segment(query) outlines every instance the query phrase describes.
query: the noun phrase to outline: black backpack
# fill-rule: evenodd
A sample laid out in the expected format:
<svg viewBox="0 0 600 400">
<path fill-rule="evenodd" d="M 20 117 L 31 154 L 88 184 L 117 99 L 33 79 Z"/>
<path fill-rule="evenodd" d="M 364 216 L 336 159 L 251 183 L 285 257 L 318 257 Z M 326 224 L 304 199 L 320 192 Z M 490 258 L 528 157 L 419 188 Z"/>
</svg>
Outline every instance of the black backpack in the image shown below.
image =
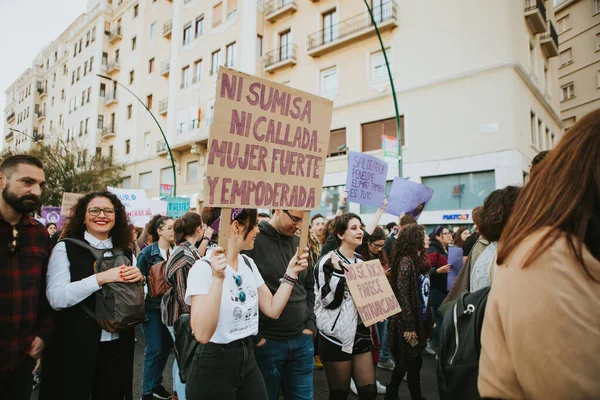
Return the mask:
<svg viewBox="0 0 600 400">
<path fill-rule="evenodd" d="M 441 332 L 437 371 L 438 389 L 441 400 L 452 399 L 470 400 L 475 399 L 481 399 L 477 386 L 479 367 L 479 359 L 481 351 L 481 333 L 490 286 L 475 292 L 462 294 L 444 316 L 444 320 Z"/>
</svg>

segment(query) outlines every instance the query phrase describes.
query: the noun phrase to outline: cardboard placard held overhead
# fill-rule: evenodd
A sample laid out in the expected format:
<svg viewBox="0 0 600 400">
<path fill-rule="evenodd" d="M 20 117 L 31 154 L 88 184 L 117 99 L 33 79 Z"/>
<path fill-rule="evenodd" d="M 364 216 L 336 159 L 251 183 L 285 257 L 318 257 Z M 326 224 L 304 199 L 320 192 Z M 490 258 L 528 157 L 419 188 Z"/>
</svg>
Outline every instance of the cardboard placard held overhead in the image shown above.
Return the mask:
<svg viewBox="0 0 600 400">
<path fill-rule="evenodd" d="M 385 195 L 388 166 L 386 162 L 376 157 L 363 153 L 350 151 L 348 159 L 348 169 L 346 185 L 348 192 L 348 201 L 381 208 Z"/>
<path fill-rule="evenodd" d="M 74 193 L 64 192 L 62 196 L 61 209 L 61 215 L 63 215 L 68 216 L 71 209 L 84 194 L 80 193 Z"/>
<path fill-rule="evenodd" d="M 386 276 L 380 261 L 375 260 L 346 265 L 345 275 L 348 287 L 361 318 L 365 326 L 369 326 L 374 324 L 400 312 L 401 309 Z"/>
<path fill-rule="evenodd" d="M 388 200 L 388 206 L 386 210 L 388 214 L 399 216 L 404 213 L 410 214 L 417 218 L 419 217 L 425 206 L 431 199 L 433 195 L 433 190 L 421 184 L 400 178 L 395 176 Z"/>
<path fill-rule="evenodd" d="M 320 203 L 326 156 L 328 150 L 333 102 L 329 100 L 274 82 L 238 72 L 221 66 L 218 75 L 214 114 L 209 140 L 204 205 L 234 208 L 239 207 L 256 209 L 261 208 L 295 210 L 308 210 L 316 208 Z"/>
</svg>

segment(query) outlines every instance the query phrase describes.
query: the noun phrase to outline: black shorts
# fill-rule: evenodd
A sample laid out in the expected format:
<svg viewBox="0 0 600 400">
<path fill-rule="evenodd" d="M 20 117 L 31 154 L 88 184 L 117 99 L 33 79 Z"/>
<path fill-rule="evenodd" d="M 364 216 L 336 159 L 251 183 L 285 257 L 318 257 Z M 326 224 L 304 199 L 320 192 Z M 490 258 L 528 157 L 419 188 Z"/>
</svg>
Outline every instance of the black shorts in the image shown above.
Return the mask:
<svg viewBox="0 0 600 400">
<path fill-rule="evenodd" d="M 342 346 L 332 341 L 340 342 L 336 339 L 319 333 L 318 344 L 320 358 L 324 362 L 330 362 L 351 361 L 353 356 L 356 355 L 371 352 L 373 346 L 369 328 L 365 327 L 362 323 L 357 328 L 353 347 L 352 354 L 347 353 L 342 350 Z"/>
</svg>

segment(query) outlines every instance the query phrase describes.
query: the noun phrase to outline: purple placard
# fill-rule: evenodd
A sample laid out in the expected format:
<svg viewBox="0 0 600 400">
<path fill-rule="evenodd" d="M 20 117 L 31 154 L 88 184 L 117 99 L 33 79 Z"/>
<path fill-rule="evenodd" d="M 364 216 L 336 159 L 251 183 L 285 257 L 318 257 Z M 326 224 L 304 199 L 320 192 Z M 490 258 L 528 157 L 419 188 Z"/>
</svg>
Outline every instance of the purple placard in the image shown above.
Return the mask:
<svg viewBox="0 0 600 400">
<path fill-rule="evenodd" d="M 459 247 L 452 247 L 452 246 L 448 248 L 448 262 L 451 266 L 451 270 L 448 274 L 447 281 L 447 290 L 450 290 L 463 265 L 463 250 Z"/>
<path fill-rule="evenodd" d="M 418 218 L 426 204 L 430 201 L 433 195 L 433 190 L 421 184 L 406 180 L 399 177 L 395 177 L 392 186 L 388 200 L 389 205 L 386 210 L 386 212 L 392 215 L 400 216 L 404 213 L 411 214 L 416 218 Z"/>
<path fill-rule="evenodd" d="M 61 207 L 43 206 L 41 213 L 41 217 L 46 220 L 46 224 L 51 223 L 55 223 L 57 226 L 57 230 L 62 230 L 63 224 L 67 217 L 61 214 Z"/>
<path fill-rule="evenodd" d="M 385 192 L 388 166 L 385 161 L 373 156 L 358 152 L 351 151 L 348 160 L 348 169 L 346 185 L 348 192 L 348 201 L 380 208 L 385 197 Z"/>
</svg>

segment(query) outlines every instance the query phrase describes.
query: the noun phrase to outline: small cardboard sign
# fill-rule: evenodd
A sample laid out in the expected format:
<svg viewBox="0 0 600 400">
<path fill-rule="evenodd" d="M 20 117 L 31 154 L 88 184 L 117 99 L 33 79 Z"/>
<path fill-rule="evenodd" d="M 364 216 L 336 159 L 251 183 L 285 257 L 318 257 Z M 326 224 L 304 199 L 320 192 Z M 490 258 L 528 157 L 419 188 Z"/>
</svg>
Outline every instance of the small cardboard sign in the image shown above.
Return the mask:
<svg viewBox="0 0 600 400">
<path fill-rule="evenodd" d="M 401 312 L 400 306 L 386 276 L 380 261 L 375 260 L 346 265 L 345 275 L 347 284 L 353 299 L 364 325 L 368 327 L 391 316 Z"/>
<path fill-rule="evenodd" d="M 61 209 L 61 215 L 68 216 L 71 209 L 84 194 L 80 193 L 74 193 L 64 192 L 62 196 Z"/>
<path fill-rule="evenodd" d="M 421 184 L 400 178 L 395 176 L 388 200 L 388 205 L 386 212 L 392 215 L 400 216 L 404 213 L 410 214 L 417 218 L 421 213 L 426 205 L 431 199 L 433 195 L 433 190 Z"/>
<path fill-rule="evenodd" d="M 57 230 L 62 230 L 63 224 L 67 217 L 61 214 L 62 207 L 47 206 L 43 206 L 41 210 L 41 217 L 45 220 L 45 224 L 52 223 L 56 224 Z"/>
<path fill-rule="evenodd" d="M 376 207 L 381 207 L 385 197 L 386 181 L 388 168 L 388 164 L 384 161 L 376 157 L 363 153 L 350 151 L 348 161 L 348 169 L 346 185 L 348 192 L 348 201 Z"/>
<path fill-rule="evenodd" d="M 190 210 L 190 198 L 184 197 L 168 197 L 164 199 L 167 201 L 167 209 L 166 213 L 168 217 L 173 218 L 178 218 L 182 216 Z"/>
<path fill-rule="evenodd" d="M 462 248 L 458 247 L 450 246 L 448 249 L 448 262 L 451 266 L 451 269 L 447 277 L 447 290 L 449 291 L 461 270 L 463 266 L 463 252 Z"/>
</svg>

